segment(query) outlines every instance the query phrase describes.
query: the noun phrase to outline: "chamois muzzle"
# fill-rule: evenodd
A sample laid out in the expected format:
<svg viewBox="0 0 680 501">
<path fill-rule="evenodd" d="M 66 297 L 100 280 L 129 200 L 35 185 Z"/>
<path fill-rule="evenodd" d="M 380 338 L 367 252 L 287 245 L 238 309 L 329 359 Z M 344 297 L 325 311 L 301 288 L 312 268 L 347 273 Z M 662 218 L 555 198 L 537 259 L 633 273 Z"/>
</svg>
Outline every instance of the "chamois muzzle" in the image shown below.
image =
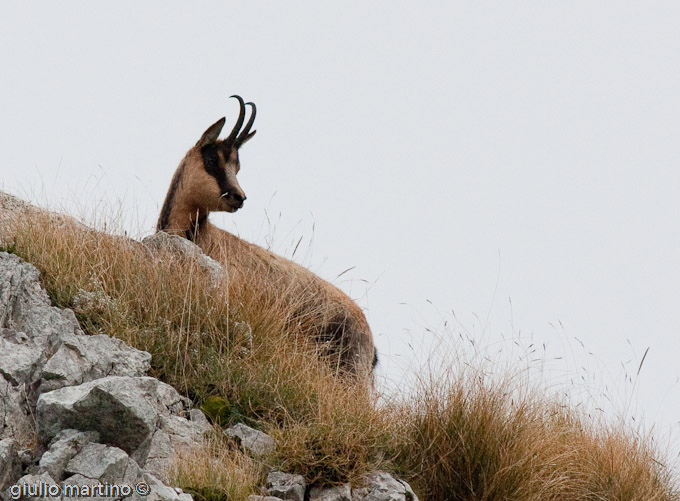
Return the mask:
<svg viewBox="0 0 680 501">
<path fill-rule="evenodd" d="M 239 209 L 242 208 L 247 197 L 246 197 L 244 193 L 235 191 L 231 191 L 223 194 L 222 197 L 225 201 L 228 208 L 226 209 L 230 212 L 234 212 Z"/>
<path fill-rule="evenodd" d="M 239 208 L 242 208 L 247 197 L 238 193 L 234 193 L 229 195 L 230 197 L 235 203 L 234 205 Z"/>
</svg>

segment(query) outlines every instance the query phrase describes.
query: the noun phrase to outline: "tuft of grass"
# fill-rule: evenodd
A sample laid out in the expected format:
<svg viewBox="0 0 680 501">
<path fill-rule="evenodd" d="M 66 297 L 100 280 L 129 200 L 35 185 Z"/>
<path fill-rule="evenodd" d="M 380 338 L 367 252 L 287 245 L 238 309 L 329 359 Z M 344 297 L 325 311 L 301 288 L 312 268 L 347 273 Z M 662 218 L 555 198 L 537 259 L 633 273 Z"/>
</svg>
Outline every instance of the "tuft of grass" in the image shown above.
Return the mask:
<svg viewBox="0 0 680 501">
<path fill-rule="evenodd" d="M 592 421 L 559 402 L 552 401 L 514 379 L 502 381 L 487 379 L 474 369 L 460 374 L 449 374 L 444 380 L 424 382 L 410 402 L 393 407 L 402 440 L 395 444 L 399 471 L 427 499 L 607 500 L 679 499 L 670 471 L 655 459 L 656 452 L 645 438 L 602 420 Z"/>
<path fill-rule="evenodd" d="M 72 308 L 88 333 L 106 333 L 153 354 L 152 373 L 187 395 L 220 427 L 243 421 L 274 436 L 278 448 L 265 458 L 250 458 L 226 439 L 212 439 L 203 450 L 187 452 L 173 468 L 173 481 L 200 500 L 243 500 L 261 484 L 265 472 L 274 467 L 301 474 L 314 483 L 359 482 L 362 475 L 377 468 L 392 471 L 409 481 L 422 500 L 680 500 L 674 475 L 661 463 L 649 437 L 628 430 L 624 425 L 586 417 L 563 401 L 532 388 L 515 376 L 489 377 L 489 371 L 472 363 L 451 362 L 442 379 L 423 374 L 403 398 L 380 399 L 363 385 L 353 384 L 332 369 L 318 347 L 309 342 L 297 313 L 295 297 L 273 297 L 259 274 L 245 270 L 225 276 L 220 287 L 192 258 L 182 258 L 170 252 L 154 254 L 135 241 L 100 232 L 38 212 L 15 225 L 10 234 L 0 235 L 0 241 L 12 241 L 14 252 L 40 269 L 43 281 L 55 305 Z"/>
<path fill-rule="evenodd" d="M 263 472 L 261 466 L 227 441 L 214 438 L 206 442 L 204 448 L 184 451 L 179 454 L 170 472 L 170 478 L 173 485 L 181 486 L 185 492 L 191 493 L 196 501 L 244 501 L 249 495 L 254 493 L 263 480 Z"/>
</svg>

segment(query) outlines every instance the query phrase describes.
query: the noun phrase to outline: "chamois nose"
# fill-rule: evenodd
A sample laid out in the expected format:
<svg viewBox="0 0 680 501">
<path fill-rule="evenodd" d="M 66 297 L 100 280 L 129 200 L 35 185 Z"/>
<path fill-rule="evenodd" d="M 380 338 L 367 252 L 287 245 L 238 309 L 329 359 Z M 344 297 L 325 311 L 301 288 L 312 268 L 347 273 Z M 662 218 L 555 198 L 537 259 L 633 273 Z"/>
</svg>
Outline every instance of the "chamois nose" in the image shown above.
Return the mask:
<svg viewBox="0 0 680 501">
<path fill-rule="evenodd" d="M 237 193 L 232 193 L 231 196 L 235 202 L 236 202 L 241 206 L 243 206 L 243 204 L 247 197 L 243 194 Z"/>
</svg>

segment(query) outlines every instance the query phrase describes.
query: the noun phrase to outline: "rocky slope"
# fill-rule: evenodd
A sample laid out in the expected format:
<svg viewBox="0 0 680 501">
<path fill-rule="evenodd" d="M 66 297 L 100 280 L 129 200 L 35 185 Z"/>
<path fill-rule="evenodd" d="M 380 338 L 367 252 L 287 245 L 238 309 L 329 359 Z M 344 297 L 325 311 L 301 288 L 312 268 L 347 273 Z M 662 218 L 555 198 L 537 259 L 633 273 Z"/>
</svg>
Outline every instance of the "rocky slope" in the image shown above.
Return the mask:
<svg viewBox="0 0 680 501">
<path fill-rule="evenodd" d="M 205 416 L 171 386 L 146 375 L 150 365 L 151 355 L 106 335 L 87 336 L 81 329 L 72 310 L 53 307 L 40 283 L 38 269 L 14 255 L 0 251 L 0 500 L 44 498 L 67 499 L 86 496 L 92 499 L 127 499 L 190 500 L 191 496 L 167 485 L 169 468 L 181 450 L 202 446 L 205 435 L 214 431 Z M 328 488 L 308 487 L 301 476 L 274 471 L 269 474 L 260 495 L 250 496 L 249 500 L 350 501 L 417 500 L 409 485 L 381 471 L 366 477 L 362 486 L 353 488 L 349 485 Z M 222 268 L 189 241 L 161 233 L 145 239 L 144 245 L 152 252 L 165 247 L 195 260 L 219 282 Z M 7 245 L 11 238 L 13 224 L 30 212 L 45 212 L 0 191 L 0 245 Z M 255 457 L 265 454 L 276 446 L 272 438 L 240 423 L 225 431 Z M 55 224 L 81 224 L 64 215 L 54 215 Z M 103 300 L 83 294 L 79 301 Z"/>
<path fill-rule="evenodd" d="M 17 485 L 37 486 L 40 482 L 51 485 L 107 483 L 111 484 L 142 485 L 160 499 L 180 499 L 189 496 L 165 486 L 167 470 L 180 448 L 201 446 L 203 434 L 212 429 L 204 416 L 170 386 L 146 375 L 152 356 L 105 335 L 87 336 L 81 330 L 72 311 L 52 307 L 45 291 L 40 287 L 38 270 L 14 255 L 0 252 L 0 406 L 0 495 L 5 499 L 17 498 Z M 145 497 L 145 493 L 129 492 L 118 497 Z"/>
</svg>

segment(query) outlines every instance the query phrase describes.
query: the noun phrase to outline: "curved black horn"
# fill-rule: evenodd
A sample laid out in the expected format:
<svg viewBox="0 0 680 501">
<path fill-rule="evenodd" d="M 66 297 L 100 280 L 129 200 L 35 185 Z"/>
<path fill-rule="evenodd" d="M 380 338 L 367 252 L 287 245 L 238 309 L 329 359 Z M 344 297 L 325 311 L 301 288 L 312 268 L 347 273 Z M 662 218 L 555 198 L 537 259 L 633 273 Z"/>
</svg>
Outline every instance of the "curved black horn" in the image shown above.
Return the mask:
<svg viewBox="0 0 680 501">
<path fill-rule="evenodd" d="M 232 143 L 236 139 L 239 132 L 243 124 L 245 116 L 245 104 L 243 100 L 240 96 L 236 95 L 232 95 L 231 98 L 235 98 L 239 101 L 240 109 L 239 116 L 235 125 L 230 134 L 224 141 L 226 143 Z"/>
<path fill-rule="evenodd" d="M 256 107 L 253 102 L 249 102 L 245 104 L 251 106 L 252 112 L 248 121 L 245 127 L 241 132 L 234 142 L 234 146 L 237 148 L 242 144 L 249 134 L 254 122 L 256 115 Z"/>
</svg>

